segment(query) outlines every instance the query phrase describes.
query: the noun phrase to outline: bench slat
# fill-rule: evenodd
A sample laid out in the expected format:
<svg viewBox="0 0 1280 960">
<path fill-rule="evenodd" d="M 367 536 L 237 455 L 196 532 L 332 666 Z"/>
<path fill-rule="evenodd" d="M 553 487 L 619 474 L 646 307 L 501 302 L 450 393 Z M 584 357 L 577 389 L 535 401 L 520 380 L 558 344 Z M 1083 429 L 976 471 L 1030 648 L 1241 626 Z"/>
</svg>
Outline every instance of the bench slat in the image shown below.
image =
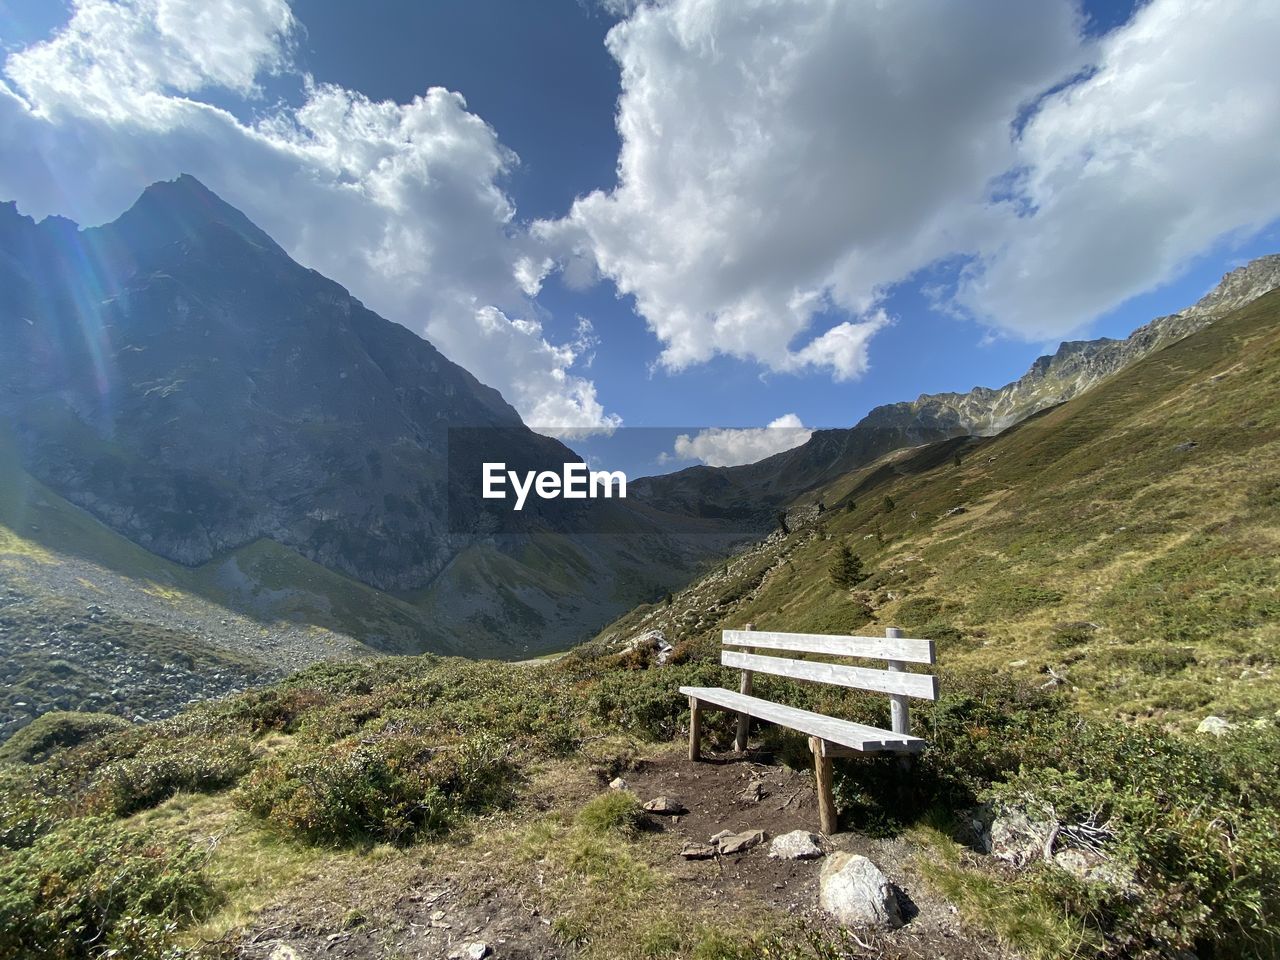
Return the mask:
<svg viewBox="0 0 1280 960">
<path fill-rule="evenodd" d="M 765 631 L 723 630 L 722 641 L 724 645 L 796 652 L 803 652 L 842 656 L 850 656 L 931 664 L 935 662 L 934 641 L 922 639 L 823 635 Z"/>
<path fill-rule="evenodd" d="M 929 700 L 936 700 L 938 696 L 937 679 L 930 675 L 857 667 L 840 664 L 796 660 L 770 656 L 762 656 L 725 649 L 722 653 L 723 666 L 883 693 L 904 695 Z"/>
<path fill-rule="evenodd" d="M 680 692 L 701 702 L 725 709 L 748 714 L 754 717 L 781 725 L 808 735 L 860 751 L 914 751 L 922 749 L 926 743 L 923 739 L 845 720 L 830 717 L 720 688 L 681 687 Z"/>
</svg>

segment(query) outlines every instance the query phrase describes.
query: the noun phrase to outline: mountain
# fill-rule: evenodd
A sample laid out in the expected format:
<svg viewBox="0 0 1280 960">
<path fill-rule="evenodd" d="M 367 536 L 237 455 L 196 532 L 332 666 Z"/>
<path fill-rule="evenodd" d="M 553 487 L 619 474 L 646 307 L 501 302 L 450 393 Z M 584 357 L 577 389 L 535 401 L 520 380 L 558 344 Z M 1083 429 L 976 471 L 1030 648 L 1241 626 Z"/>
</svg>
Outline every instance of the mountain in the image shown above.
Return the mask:
<svg viewBox="0 0 1280 960">
<path fill-rule="evenodd" d="M 895 450 L 957 437 L 994 435 L 1031 415 L 1085 393 L 1151 353 L 1194 332 L 1280 286 L 1280 255 L 1269 255 L 1228 273 L 1212 291 L 1182 312 L 1152 320 L 1124 340 L 1109 339 L 1064 342 L 1053 355 L 1039 357 L 1022 377 L 1000 388 L 976 387 L 966 393 L 925 394 L 916 400 L 877 406 L 850 429 L 816 430 L 806 443 L 753 464 L 730 467 L 695 467 L 637 484 L 637 490 L 672 509 L 697 511 L 700 504 L 715 503 L 724 514 L 753 520 L 757 526 L 766 526 L 777 512 L 802 499 L 815 502 L 814 492 L 833 479 Z"/>
<path fill-rule="evenodd" d="M 881 429 L 899 428 L 946 432 L 950 435 L 993 435 L 1037 411 L 1075 397 L 1157 349 L 1198 330 L 1231 311 L 1280 286 L 1280 254 L 1257 259 L 1225 275 L 1219 284 L 1195 304 L 1178 313 L 1154 319 L 1122 341 L 1108 338 L 1063 342 L 1053 355 L 1039 357 L 1022 377 L 998 389 L 977 387 L 966 393 L 925 394 L 913 401 L 880 406 L 871 411 L 858 426 Z"/>
<path fill-rule="evenodd" d="M 565 646 L 635 602 L 682 583 L 701 556 L 721 543 L 684 536 L 685 523 L 630 504 L 603 507 L 613 538 L 578 536 L 582 519 L 566 508 L 526 512 L 519 526 L 496 532 L 475 509 L 479 481 L 461 497 L 449 460 L 471 463 L 486 451 L 520 469 L 556 469 L 580 458 L 560 442 L 528 430 L 504 399 L 414 333 L 371 312 L 340 285 L 297 263 L 247 218 L 189 175 L 148 187 L 131 209 L 110 224 L 83 230 L 61 217 L 35 223 L 8 204 L 0 208 L 0 427 L 17 471 L 146 551 L 183 568 L 210 568 L 199 584 L 204 597 L 234 604 L 259 619 L 290 618 L 349 631 L 356 641 L 396 652 L 430 649 L 517 655 Z M 342 598 L 370 593 L 381 593 L 362 616 Z M 321 588 L 312 564 L 341 576 Z"/>
<path fill-rule="evenodd" d="M 165 720 L 134 724 L 89 713 L 49 713 L 0 746 L 0 956 L 266 958 L 509 957 L 590 960 L 772 957 L 802 960 L 853 956 L 971 958 L 1275 957 L 1280 951 L 1280 881 L 1275 842 L 1280 826 L 1280 290 L 1148 355 L 1094 388 L 991 437 L 958 437 L 892 453 L 818 487 L 813 496 L 845 505 L 770 534 L 666 602 L 636 608 L 597 641 L 556 661 L 516 665 L 451 657 L 387 657 L 314 665 L 283 682 L 192 706 Z M 752 724 L 749 754 L 735 752 L 736 717 L 716 710 L 702 718 L 705 763 L 687 760 L 688 703 L 681 686 L 737 685 L 738 673 L 719 665 L 719 629 L 751 621 L 764 630 L 880 633 L 889 623 L 937 641 L 939 700 L 911 703 L 912 730 L 928 742 L 909 766 L 888 755 L 834 759 L 841 830 L 823 838 L 817 863 L 770 856 L 769 839 L 815 828 L 814 762 L 806 738 L 773 724 Z M 857 851 L 903 893 L 903 926 L 847 931 L 821 913 Z M 756 672 L 755 695 L 879 727 L 889 723 L 888 697 Z M 96 550 L 127 549 L 44 491 L 37 523 L 79 530 Z M 850 587 L 830 576 L 843 547 L 859 553 L 866 577 Z M 93 611 L 58 628 L 79 637 L 99 626 Z M 645 812 L 680 802 L 680 817 Z"/>
<path fill-rule="evenodd" d="M 941 665 L 1062 687 L 1091 712 L 1154 719 L 1192 729 L 1209 713 L 1236 723 L 1269 721 L 1276 708 L 1275 671 L 1280 659 L 1280 371 L 1280 289 L 1253 299 L 1197 331 L 1153 351 L 1090 390 L 990 437 L 956 437 L 893 452 L 816 487 L 809 496 L 840 507 L 795 523 L 790 533 L 775 532 L 673 597 L 671 604 L 640 607 L 602 632 L 598 641 L 609 649 L 656 630 L 675 646 L 678 658 L 712 650 L 721 630 L 752 622 L 760 629 L 878 634 L 889 624 L 937 641 Z M 828 572 L 843 546 L 860 556 L 868 577 L 850 590 L 832 583 Z"/>
</svg>

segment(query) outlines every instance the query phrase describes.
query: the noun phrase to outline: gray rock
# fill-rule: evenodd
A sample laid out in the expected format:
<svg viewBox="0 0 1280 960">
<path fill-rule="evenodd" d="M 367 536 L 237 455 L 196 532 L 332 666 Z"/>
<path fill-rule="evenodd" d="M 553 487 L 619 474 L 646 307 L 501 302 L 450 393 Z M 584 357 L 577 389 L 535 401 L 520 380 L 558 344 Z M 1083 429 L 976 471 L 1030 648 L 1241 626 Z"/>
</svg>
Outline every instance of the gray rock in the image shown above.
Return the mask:
<svg viewBox="0 0 1280 960">
<path fill-rule="evenodd" d="M 764 842 L 768 838 L 763 830 L 746 831 L 722 837 L 718 843 L 719 852 L 724 855 L 730 855 L 744 852 Z"/>
<path fill-rule="evenodd" d="M 644 803 L 642 808 L 648 812 L 666 816 L 674 816 L 681 815 L 687 812 L 687 808 L 676 798 L 665 796 L 659 796 Z"/>
<path fill-rule="evenodd" d="M 1054 824 L 1030 819 L 1025 812 L 1020 810 L 1006 810 L 995 817 L 990 828 L 990 851 L 993 856 L 1016 867 L 1021 867 L 1045 856 L 1054 831 Z"/>
<path fill-rule="evenodd" d="M 452 951 L 449 955 L 450 960 L 483 960 L 491 955 L 492 951 L 487 943 L 478 941 L 467 943 Z"/>
<path fill-rule="evenodd" d="M 1214 736 L 1221 736 L 1234 728 L 1234 725 L 1223 718 L 1211 715 L 1204 718 L 1197 727 L 1197 733 L 1201 733 L 1210 734 Z"/>
<path fill-rule="evenodd" d="M 763 783 L 757 780 L 752 780 L 739 796 L 739 800 L 748 803 L 756 803 L 768 796 L 768 790 L 764 787 Z"/>
<path fill-rule="evenodd" d="M 769 857 L 776 859 L 808 860 L 822 857 L 825 853 L 820 845 L 820 836 L 803 830 L 796 830 L 776 837 L 771 843 Z"/>
<path fill-rule="evenodd" d="M 1130 889 L 1135 885 L 1132 875 L 1102 855 L 1092 851 L 1069 848 L 1057 852 L 1053 858 L 1054 865 L 1082 881 L 1089 883 L 1096 883 L 1120 889 Z"/>
<path fill-rule="evenodd" d="M 872 861 L 863 856 L 840 851 L 832 855 L 823 866 L 820 875 L 819 904 L 822 909 L 842 924 L 893 929 L 901 926 L 903 922 L 896 892 L 892 884 Z"/>
<path fill-rule="evenodd" d="M 681 849 L 680 854 L 683 858 L 691 860 L 713 859 L 717 854 L 717 850 L 715 846 L 694 841 L 686 841 Z"/>
<path fill-rule="evenodd" d="M 628 784 L 626 780 L 620 777 L 617 777 L 609 783 L 609 787 L 611 790 L 620 791 L 628 789 Z"/>
</svg>

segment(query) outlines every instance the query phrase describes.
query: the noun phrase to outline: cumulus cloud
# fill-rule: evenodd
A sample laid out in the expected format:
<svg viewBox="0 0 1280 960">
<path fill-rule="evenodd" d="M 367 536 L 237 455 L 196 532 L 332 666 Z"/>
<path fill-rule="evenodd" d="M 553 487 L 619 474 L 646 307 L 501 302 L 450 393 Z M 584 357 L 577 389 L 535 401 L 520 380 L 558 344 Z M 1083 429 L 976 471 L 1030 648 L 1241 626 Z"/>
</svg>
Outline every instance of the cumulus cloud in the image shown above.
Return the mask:
<svg viewBox="0 0 1280 960">
<path fill-rule="evenodd" d="M 777 418 L 763 428 L 717 428 L 705 429 L 694 435 L 681 434 L 677 437 L 669 460 L 694 460 L 710 466 L 731 466 L 755 462 L 808 442 L 813 430 L 804 426 L 797 414 L 791 413 Z"/>
<path fill-rule="evenodd" d="M 50 40 L 8 56 L 0 89 L 0 196 L 15 199 L 28 214 L 62 213 L 89 224 L 115 217 L 148 183 L 189 171 L 248 214 L 300 261 L 340 281 L 379 312 L 420 332 L 483 380 L 499 388 L 527 420 L 544 428 L 611 429 L 619 421 L 601 405 L 593 382 L 574 371 L 591 338 L 557 344 L 545 334 L 534 298 L 550 263 L 515 223 L 515 210 L 501 183 L 518 160 L 459 94 L 435 87 L 408 103 L 375 102 L 354 91 L 304 78 L 301 106 L 267 108 L 255 122 L 244 122 L 198 95 L 203 91 L 252 97 L 263 71 L 286 71 L 295 23 L 283 0 L 126 0 L 79 0 L 68 25 Z"/>
<path fill-rule="evenodd" d="M 612 192 L 596 191 L 578 200 L 566 218 L 536 227 L 565 261 L 589 261 L 628 295 L 663 344 L 662 363 L 677 370 L 721 354 L 751 359 L 778 370 L 826 369 L 839 378 L 853 378 L 865 364 L 866 343 L 882 321 L 867 316 L 880 287 L 953 250 L 956 235 L 976 227 L 989 179 L 1015 159 L 1008 125 L 1018 109 L 1082 63 L 1075 9 L 1067 0 L 1033 4 L 1004 0 L 894 4 L 850 3 L 843 0 L 679 0 L 640 8 L 608 34 L 608 46 L 621 68 L 619 184 Z M 824 334 L 810 330 L 816 316 L 833 308 L 849 317 Z"/>
<path fill-rule="evenodd" d="M 1034 342 L 1080 329 L 1106 310 L 1160 283 L 1223 237 L 1246 235 L 1280 217 L 1280 93 L 1272 65 L 1280 37 L 1280 8 L 1270 0 L 1149 0 L 1129 22 L 1097 41 L 1086 38 L 1078 12 L 1069 0 L 879 3 L 838 0 L 674 0 L 638 8 L 607 37 L 623 78 L 616 124 L 622 141 L 617 188 L 580 197 L 566 217 L 536 226 L 573 283 L 587 283 L 595 272 L 629 295 L 663 346 L 662 363 L 677 370 L 721 354 L 751 359 L 776 370 L 826 369 L 839 379 L 858 376 L 874 326 L 874 309 L 886 289 L 946 257 L 968 265 L 940 305 Z M 829 332 L 814 327 L 833 310 L 845 317 Z"/>
<path fill-rule="evenodd" d="M 1276 82 L 1275 52 L 1280 46 L 1280 6 L 1268 0 L 1155 0 L 1139 9 L 1131 23 L 1101 40 L 1092 76 L 1045 99 L 1017 139 L 1017 176 L 1011 196 L 994 207 L 1001 221 L 992 241 L 978 248 L 983 258 L 961 283 L 960 302 L 993 324 L 1036 338 L 1063 335 L 1136 294 L 1174 277 L 1187 262 L 1223 236 L 1250 234 L 1280 217 L 1280 83 Z"/>
</svg>

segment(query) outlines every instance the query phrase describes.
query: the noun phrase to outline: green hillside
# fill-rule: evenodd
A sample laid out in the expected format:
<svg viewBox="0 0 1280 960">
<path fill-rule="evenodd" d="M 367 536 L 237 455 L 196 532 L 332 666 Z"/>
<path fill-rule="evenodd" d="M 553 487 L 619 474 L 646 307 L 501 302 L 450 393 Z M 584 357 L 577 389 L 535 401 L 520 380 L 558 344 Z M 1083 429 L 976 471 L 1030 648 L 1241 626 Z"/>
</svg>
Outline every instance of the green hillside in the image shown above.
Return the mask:
<svg viewBox="0 0 1280 960">
<path fill-rule="evenodd" d="M 320 663 L 279 683 L 128 728 L 84 714 L 51 714 L 26 727 L 0 756 L 0 958 L 26 957 L 33 947 L 59 957 L 455 956 L 477 938 L 527 957 L 831 960 L 850 957 L 1207 958 L 1280 957 L 1280 697 L 1272 677 L 1277 641 L 1280 294 L 1273 294 L 1145 360 L 1087 394 L 989 440 L 964 439 L 904 451 L 838 480 L 780 530 L 666 602 L 635 609 L 594 641 L 553 663 L 520 665 L 423 656 Z M 790 630 L 877 631 L 890 623 L 939 641 L 941 700 L 912 714 L 929 747 L 909 770 L 888 759 L 837 760 L 836 797 L 844 830 L 828 843 L 873 857 L 918 911 L 901 931 L 843 934 L 813 908 L 817 868 L 769 860 L 762 846 L 740 857 L 686 862 L 679 851 L 720 828 L 813 829 L 815 808 L 804 741 L 776 728 L 759 730 L 748 758 L 730 754 L 734 718 L 714 713 L 705 731 L 713 762 L 693 766 L 682 757 L 689 716 L 680 685 L 734 684 L 736 676 L 716 664 L 718 628 L 748 622 Z M 886 698 L 760 676 L 758 694 L 866 722 L 886 723 Z M 1046 831 L 1028 859 L 1008 863 L 981 851 L 983 818 L 1021 818 Z M 54 560 L 51 549 L 8 533 L 6 570 L 25 576 Z M 687 817 L 647 817 L 638 803 L 655 794 L 687 798 Z M 636 635 L 651 629 L 678 643 L 665 664 Z M 44 537 L 81 520 L 52 508 L 34 521 Z M 1232 724 L 1215 736 L 1193 729 L 1211 711 Z M 457 582 L 483 572 L 462 564 Z"/>
<path fill-rule="evenodd" d="M 1159 351 L 1086 394 L 989 439 L 968 438 L 898 452 L 830 485 L 815 498 L 826 509 L 796 530 L 732 559 L 719 572 L 676 595 L 672 605 L 639 609 L 601 633 L 602 642 L 660 628 L 670 641 L 708 652 L 722 629 L 751 621 L 766 629 L 879 632 L 887 624 L 936 640 L 945 667 L 982 669 L 1066 686 L 1089 710 L 1189 724 L 1210 713 L 1236 720 L 1270 719 L 1280 704 L 1275 672 L 1280 653 L 1280 293 L 1273 293 L 1192 336 Z M 860 557 L 869 576 L 849 590 L 833 584 L 827 572 L 843 545 Z"/>
</svg>

